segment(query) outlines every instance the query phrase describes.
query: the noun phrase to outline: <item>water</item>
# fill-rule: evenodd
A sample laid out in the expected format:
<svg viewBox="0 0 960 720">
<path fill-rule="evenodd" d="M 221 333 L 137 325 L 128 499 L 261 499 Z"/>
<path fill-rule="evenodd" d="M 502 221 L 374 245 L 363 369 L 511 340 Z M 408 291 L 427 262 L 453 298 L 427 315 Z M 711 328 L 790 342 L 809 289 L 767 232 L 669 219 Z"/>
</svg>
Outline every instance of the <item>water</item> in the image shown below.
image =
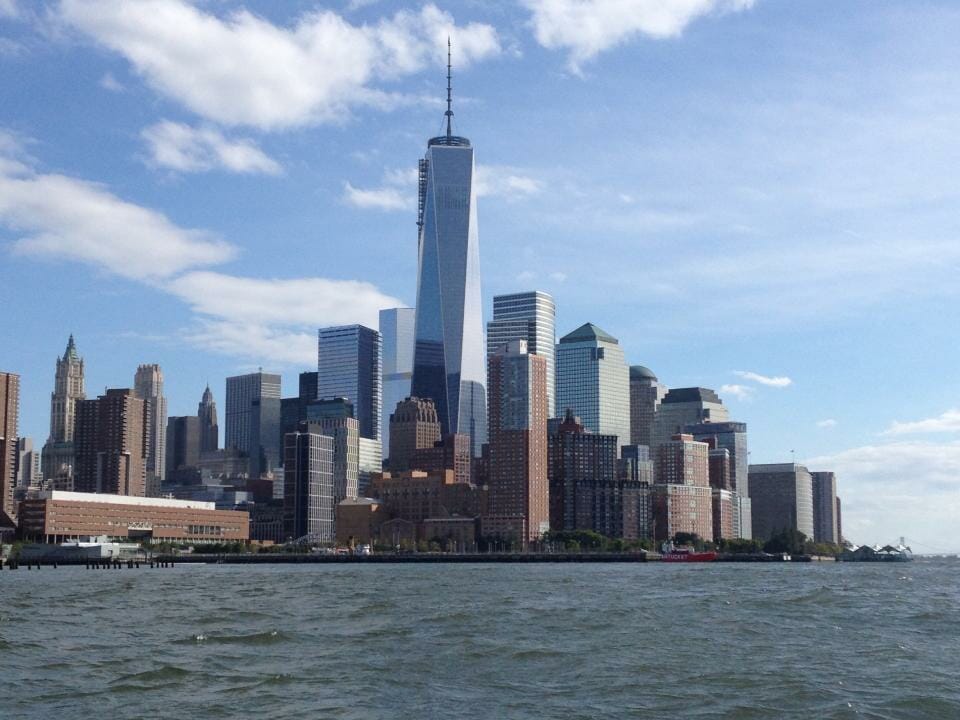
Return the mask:
<svg viewBox="0 0 960 720">
<path fill-rule="evenodd" d="M 960 718 L 960 564 L 920 560 L 907 564 L 606 565 L 180 566 L 173 569 L 90 571 L 80 568 L 3 571 L 0 577 L 0 668 L 5 686 L 0 703 L 1 718 L 482 718 Z"/>
</svg>

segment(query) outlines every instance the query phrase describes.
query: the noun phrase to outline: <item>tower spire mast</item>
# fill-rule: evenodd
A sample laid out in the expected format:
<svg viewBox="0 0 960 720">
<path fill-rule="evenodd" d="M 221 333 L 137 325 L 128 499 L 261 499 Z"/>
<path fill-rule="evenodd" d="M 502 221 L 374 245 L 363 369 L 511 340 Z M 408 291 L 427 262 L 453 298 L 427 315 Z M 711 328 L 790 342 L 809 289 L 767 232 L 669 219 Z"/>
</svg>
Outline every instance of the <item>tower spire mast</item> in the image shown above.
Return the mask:
<svg viewBox="0 0 960 720">
<path fill-rule="evenodd" d="M 452 119 L 453 115 L 452 106 L 452 66 L 451 57 L 452 57 L 450 37 L 448 35 L 448 49 L 447 82 L 447 109 L 445 114 L 447 123 L 446 134 L 448 141 L 452 136 Z"/>
</svg>

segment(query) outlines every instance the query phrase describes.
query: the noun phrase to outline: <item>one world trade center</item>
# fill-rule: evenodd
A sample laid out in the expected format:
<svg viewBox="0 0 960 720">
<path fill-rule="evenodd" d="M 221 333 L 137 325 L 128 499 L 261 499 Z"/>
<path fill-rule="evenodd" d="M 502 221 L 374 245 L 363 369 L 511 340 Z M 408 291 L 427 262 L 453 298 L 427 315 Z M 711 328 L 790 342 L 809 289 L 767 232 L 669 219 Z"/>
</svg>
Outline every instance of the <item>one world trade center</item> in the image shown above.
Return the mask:
<svg viewBox="0 0 960 720">
<path fill-rule="evenodd" d="M 452 120 L 449 51 L 448 47 L 446 134 L 430 139 L 425 157 L 419 163 L 419 255 L 412 395 L 434 400 L 444 435 L 451 433 L 470 434 L 473 455 L 478 456 L 486 437 L 485 355 L 483 333 L 473 149 L 469 139 L 452 134 Z"/>
</svg>

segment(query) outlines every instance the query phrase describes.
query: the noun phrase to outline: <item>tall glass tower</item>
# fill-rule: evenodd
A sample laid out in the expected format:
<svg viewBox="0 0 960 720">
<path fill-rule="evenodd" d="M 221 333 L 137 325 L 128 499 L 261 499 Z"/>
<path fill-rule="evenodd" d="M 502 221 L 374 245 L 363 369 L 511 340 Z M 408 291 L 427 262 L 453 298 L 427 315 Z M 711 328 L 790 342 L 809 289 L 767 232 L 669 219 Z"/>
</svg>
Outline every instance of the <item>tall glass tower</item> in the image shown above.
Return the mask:
<svg viewBox="0 0 960 720">
<path fill-rule="evenodd" d="M 473 454 L 477 457 L 486 438 L 485 360 L 482 315 L 473 149 L 469 140 L 452 134 L 451 83 L 448 43 L 446 134 L 429 140 L 426 154 L 419 164 L 419 254 L 412 395 L 434 400 L 443 434 L 458 433 L 470 435 Z"/>
</svg>

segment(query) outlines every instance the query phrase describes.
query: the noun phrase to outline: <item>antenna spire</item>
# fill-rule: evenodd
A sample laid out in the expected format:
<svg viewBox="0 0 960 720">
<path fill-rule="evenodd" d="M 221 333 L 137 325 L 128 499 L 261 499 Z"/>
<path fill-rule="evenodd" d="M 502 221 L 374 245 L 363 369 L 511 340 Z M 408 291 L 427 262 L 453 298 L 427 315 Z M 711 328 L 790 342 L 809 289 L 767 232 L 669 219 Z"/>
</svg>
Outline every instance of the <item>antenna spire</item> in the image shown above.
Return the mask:
<svg viewBox="0 0 960 720">
<path fill-rule="evenodd" d="M 451 71 L 452 67 L 451 56 L 451 41 L 448 35 L 448 49 L 447 82 L 447 109 L 445 114 L 447 126 L 446 129 L 446 135 L 449 140 L 452 136 L 452 126 L 451 124 L 453 115 L 452 106 L 452 75 Z"/>
</svg>

